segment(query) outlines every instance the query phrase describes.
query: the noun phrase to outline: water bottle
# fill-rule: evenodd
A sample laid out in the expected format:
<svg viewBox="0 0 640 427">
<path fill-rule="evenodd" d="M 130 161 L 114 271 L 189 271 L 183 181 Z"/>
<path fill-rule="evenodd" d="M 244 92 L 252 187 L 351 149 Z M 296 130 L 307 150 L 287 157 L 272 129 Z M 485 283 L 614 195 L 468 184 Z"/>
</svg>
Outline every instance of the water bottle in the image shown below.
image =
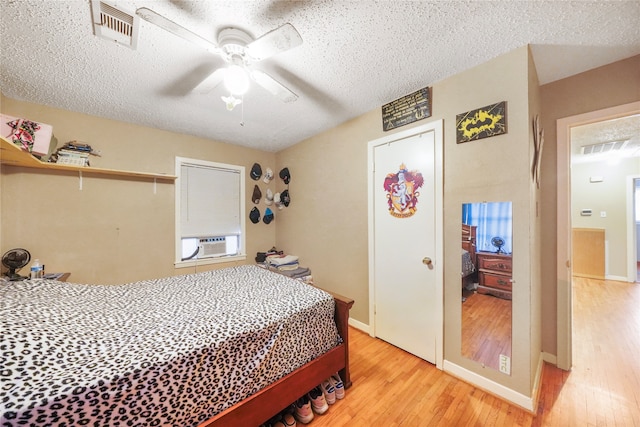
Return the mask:
<svg viewBox="0 0 640 427">
<path fill-rule="evenodd" d="M 39 259 L 36 259 L 32 265 L 30 271 L 30 278 L 33 279 L 38 279 L 43 277 L 43 268 L 39 261 Z"/>
</svg>

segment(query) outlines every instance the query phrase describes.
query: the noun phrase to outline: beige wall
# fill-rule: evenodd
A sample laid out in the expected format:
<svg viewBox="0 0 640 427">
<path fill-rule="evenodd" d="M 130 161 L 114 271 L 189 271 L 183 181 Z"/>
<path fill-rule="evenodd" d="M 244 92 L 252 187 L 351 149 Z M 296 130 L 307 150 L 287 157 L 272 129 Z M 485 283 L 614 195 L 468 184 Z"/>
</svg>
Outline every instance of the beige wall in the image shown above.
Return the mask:
<svg viewBox="0 0 640 427">
<path fill-rule="evenodd" d="M 640 176 L 640 157 L 627 158 L 615 165 L 609 165 L 606 161 L 573 164 L 571 168 L 572 227 L 605 229 L 605 239 L 608 251 L 606 263 L 607 267 L 606 273 L 608 277 L 614 276 L 619 280 L 626 280 L 627 274 L 627 194 L 628 176 Z M 602 176 L 604 181 L 595 183 L 589 182 L 592 176 Z M 581 216 L 580 211 L 587 208 L 592 210 L 592 216 Z M 600 212 L 606 212 L 606 217 L 601 217 Z"/>
<path fill-rule="evenodd" d="M 543 153 L 541 179 L 541 198 L 540 207 L 542 223 L 542 277 L 542 347 L 544 352 L 553 355 L 557 354 L 557 303 L 556 248 L 557 170 L 556 156 L 557 142 L 556 120 L 563 118 L 625 104 L 640 100 L 640 55 L 592 70 L 555 82 L 541 86 L 541 98 L 543 125 L 545 132 L 545 144 Z"/>
<path fill-rule="evenodd" d="M 25 168 L 2 166 L 1 172 L 0 248 L 3 252 L 13 247 L 25 247 L 46 266 L 47 271 L 68 271 L 72 273 L 70 281 L 109 284 L 194 272 L 194 268 L 174 269 L 174 184 L 158 181 L 156 186 L 149 180 L 108 177 L 82 176 L 82 191 L 78 174 L 46 172 Z M 71 140 L 84 141 L 102 152 L 102 157 L 91 157 L 92 166 L 136 171 L 175 174 L 175 157 L 179 156 L 246 166 L 246 212 L 254 206 L 250 199 L 255 182 L 247 176 L 254 161 L 275 168 L 275 154 L 193 137 L 13 100 L 2 96 L 0 111 L 10 115 L 24 117 L 52 125 L 60 145 Z M 275 245 L 275 230 L 278 219 L 270 224 L 253 224 L 247 219 L 247 262 L 253 263 L 256 252 L 268 249 Z M 219 264 L 214 266 L 199 266 L 198 271 L 229 265 Z M 261 190 L 265 191 L 267 185 L 261 182 Z M 276 189 L 273 180 L 269 187 Z"/>
<path fill-rule="evenodd" d="M 441 97 L 439 107 L 444 112 L 445 126 L 444 172 L 445 264 L 445 358 L 465 368 L 526 395 L 530 395 L 530 334 L 531 308 L 530 293 L 531 279 L 530 256 L 530 163 L 528 79 L 528 50 L 523 48 L 445 80 L 438 88 Z M 514 282 L 512 306 L 512 375 L 508 377 L 462 357 L 460 349 L 461 338 L 460 321 L 461 314 L 460 291 L 460 227 L 462 202 L 512 201 L 513 221 L 513 278 Z M 508 134 L 463 144 L 455 144 L 455 114 L 502 100 L 507 101 Z"/>
<path fill-rule="evenodd" d="M 541 238 L 542 232 L 542 223 L 540 213 L 540 205 L 541 191 L 532 174 L 532 169 L 530 168 L 531 185 L 529 193 L 529 232 L 530 250 L 529 255 L 530 277 L 530 300 L 529 311 L 530 319 L 529 346 L 530 361 L 529 359 L 530 379 L 529 390 L 533 390 L 535 386 L 536 374 L 542 363 L 542 291 L 541 274 L 542 268 L 541 264 L 542 242 Z M 533 123 L 537 115 L 540 126 L 542 122 L 541 111 L 541 100 L 538 77 L 531 51 L 529 51 L 528 72 L 529 126 L 529 164 L 532 165 L 536 154 L 533 130 Z"/>
<path fill-rule="evenodd" d="M 444 170 L 445 358 L 526 395 L 530 395 L 530 283 L 531 279 L 529 226 L 531 197 L 529 128 L 530 118 L 528 94 L 529 57 L 528 48 L 524 47 L 480 66 L 433 85 L 433 120 L 444 119 Z M 292 204 L 281 216 L 277 231 L 278 246 L 297 254 L 311 268 L 317 285 L 350 297 L 356 301 L 350 316 L 365 325 L 369 324 L 367 206 L 367 142 L 389 134 L 382 131 L 381 112 L 378 108 L 331 130 L 320 134 L 278 153 L 278 167 L 286 165 L 292 170 Z M 486 200 L 495 201 L 512 200 L 514 205 L 514 276 L 521 289 L 514 292 L 514 317 L 512 375 L 508 377 L 495 371 L 485 370 L 477 363 L 460 357 L 461 322 L 460 243 L 461 203 Z M 507 100 L 508 134 L 462 144 L 455 143 L 455 114 Z M 398 129 L 402 131 L 426 123 L 427 119 Z"/>
<path fill-rule="evenodd" d="M 292 176 L 290 187 L 291 205 L 281 213 L 277 231 L 278 247 L 300 256 L 300 263 L 311 268 L 315 283 L 319 286 L 354 299 L 355 303 L 350 313 L 351 317 L 368 325 L 368 308 L 367 171 L 367 142 L 382 135 L 382 121 L 379 110 L 375 110 L 278 153 L 278 167 L 288 166 Z"/>
</svg>

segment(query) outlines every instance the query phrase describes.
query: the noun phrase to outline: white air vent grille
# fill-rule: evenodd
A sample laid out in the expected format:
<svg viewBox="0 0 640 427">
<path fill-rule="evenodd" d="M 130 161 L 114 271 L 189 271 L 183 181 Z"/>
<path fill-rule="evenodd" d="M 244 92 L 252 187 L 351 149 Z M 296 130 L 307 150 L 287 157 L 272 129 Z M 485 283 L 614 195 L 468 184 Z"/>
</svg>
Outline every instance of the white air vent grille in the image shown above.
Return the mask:
<svg viewBox="0 0 640 427">
<path fill-rule="evenodd" d="M 600 154 L 612 152 L 622 150 L 627 144 L 629 140 L 624 140 L 622 141 L 615 141 L 595 144 L 583 146 L 581 149 L 581 153 L 586 155 L 591 154 Z"/>
<path fill-rule="evenodd" d="M 226 255 L 226 241 L 225 237 L 212 237 L 208 238 L 200 238 L 200 251 L 199 257 L 210 257 L 215 256 Z"/>
<path fill-rule="evenodd" d="M 138 17 L 134 14 L 130 14 L 119 9 L 107 3 L 101 1 L 92 3 L 93 20 L 95 36 L 107 39 L 134 49 L 136 48 L 139 22 Z"/>
</svg>

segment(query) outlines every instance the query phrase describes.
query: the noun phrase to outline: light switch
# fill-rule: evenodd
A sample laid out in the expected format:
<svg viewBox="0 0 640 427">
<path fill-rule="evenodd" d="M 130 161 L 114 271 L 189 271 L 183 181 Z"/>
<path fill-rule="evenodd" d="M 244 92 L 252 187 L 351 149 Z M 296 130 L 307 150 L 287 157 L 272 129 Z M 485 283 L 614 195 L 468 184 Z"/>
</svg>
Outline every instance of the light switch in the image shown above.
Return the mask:
<svg viewBox="0 0 640 427">
<path fill-rule="evenodd" d="M 600 217 L 605 218 L 607 215 L 606 211 L 601 211 L 600 213 Z"/>
</svg>

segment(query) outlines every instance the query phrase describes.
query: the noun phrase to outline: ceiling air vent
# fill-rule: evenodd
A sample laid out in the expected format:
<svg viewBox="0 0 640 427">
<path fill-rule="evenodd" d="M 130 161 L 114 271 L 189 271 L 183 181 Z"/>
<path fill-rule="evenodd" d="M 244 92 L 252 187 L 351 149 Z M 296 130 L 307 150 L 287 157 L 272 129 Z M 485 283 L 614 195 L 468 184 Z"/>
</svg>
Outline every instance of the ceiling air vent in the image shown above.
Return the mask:
<svg viewBox="0 0 640 427">
<path fill-rule="evenodd" d="M 95 35 L 115 42 L 133 49 L 136 49 L 139 23 L 137 16 L 123 11 L 110 4 L 101 1 L 99 2 L 92 2 L 92 10 L 94 30 Z"/>
<path fill-rule="evenodd" d="M 586 155 L 591 154 L 600 154 L 618 151 L 624 148 L 628 142 L 628 140 L 623 140 L 621 141 L 615 141 L 595 144 L 583 146 L 581 148 L 581 153 Z"/>
</svg>

